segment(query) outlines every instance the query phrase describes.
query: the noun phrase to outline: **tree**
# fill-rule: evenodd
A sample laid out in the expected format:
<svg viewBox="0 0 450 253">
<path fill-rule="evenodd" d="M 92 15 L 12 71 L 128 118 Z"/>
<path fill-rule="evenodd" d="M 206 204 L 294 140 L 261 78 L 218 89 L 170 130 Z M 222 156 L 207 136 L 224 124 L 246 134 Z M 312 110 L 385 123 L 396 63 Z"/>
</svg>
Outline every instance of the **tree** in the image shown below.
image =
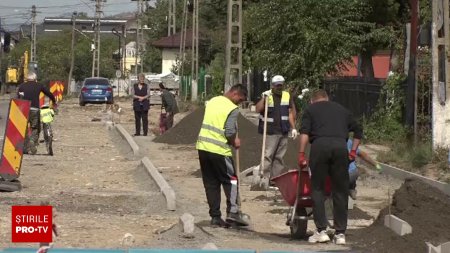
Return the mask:
<svg viewBox="0 0 450 253">
<path fill-rule="evenodd" d="M 400 23 L 401 15 L 405 15 L 403 13 L 399 13 L 399 10 L 404 8 L 404 0 L 363 0 L 367 7 L 365 12 L 364 19 L 366 22 L 370 22 L 372 26 L 367 28 L 364 32 L 364 38 L 360 52 L 361 58 L 361 69 L 362 75 L 366 81 L 372 81 L 374 78 L 374 71 L 372 61 L 372 56 L 377 49 L 381 49 L 392 48 L 392 46 L 398 33 L 396 31 Z"/>
<path fill-rule="evenodd" d="M 326 75 L 337 71 L 343 67 L 343 63 L 351 58 L 359 49 L 364 38 L 361 34 L 372 27 L 370 23 L 361 21 L 366 6 L 358 1 L 348 0 L 279 0 L 277 1 L 262 1 L 251 5 L 245 14 L 245 20 L 246 58 L 251 66 L 263 69 L 267 69 L 272 73 L 284 75 L 288 81 L 298 87 L 308 82 L 312 85 L 318 85 L 319 81 Z"/>
</svg>

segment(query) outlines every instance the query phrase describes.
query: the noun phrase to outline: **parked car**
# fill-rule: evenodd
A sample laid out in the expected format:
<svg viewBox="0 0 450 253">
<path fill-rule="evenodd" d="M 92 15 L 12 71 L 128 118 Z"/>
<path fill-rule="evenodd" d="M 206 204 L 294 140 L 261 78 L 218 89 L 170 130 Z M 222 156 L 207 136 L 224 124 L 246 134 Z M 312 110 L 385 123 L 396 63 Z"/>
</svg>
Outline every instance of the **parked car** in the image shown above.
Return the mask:
<svg viewBox="0 0 450 253">
<path fill-rule="evenodd" d="M 97 77 L 91 77 L 84 80 L 82 85 L 80 94 L 79 101 L 80 106 L 85 106 L 86 103 L 102 103 L 113 104 L 113 90 L 114 86 L 112 86 L 107 78 Z"/>
</svg>

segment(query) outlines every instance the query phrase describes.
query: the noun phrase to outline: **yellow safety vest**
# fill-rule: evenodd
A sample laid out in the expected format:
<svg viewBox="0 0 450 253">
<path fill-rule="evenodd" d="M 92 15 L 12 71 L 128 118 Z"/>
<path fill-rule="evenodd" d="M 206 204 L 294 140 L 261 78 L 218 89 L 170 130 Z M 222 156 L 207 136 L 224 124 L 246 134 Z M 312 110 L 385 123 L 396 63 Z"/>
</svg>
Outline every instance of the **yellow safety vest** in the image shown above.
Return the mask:
<svg viewBox="0 0 450 253">
<path fill-rule="evenodd" d="M 280 103 L 281 129 L 283 134 L 287 134 L 288 133 L 290 129 L 289 116 L 289 110 L 290 96 L 289 92 L 283 91 L 282 94 Z M 273 95 L 268 96 L 268 104 L 267 127 L 267 134 L 273 134 L 273 129 L 274 117 L 273 119 L 274 104 Z M 261 112 L 259 117 L 259 121 L 258 128 L 259 133 L 263 133 L 264 116 L 264 112 Z"/>
<path fill-rule="evenodd" d="M 202 125 L 196 145 L 197 150 L 202 150 L 226 156 L 232 156 L 232 150 L 225 136 L 224 130 L 226 121 L 229 115 L 237 106 L 230 100 L 226 97 L 222 96 L 218 96 L 211 99 L 207 104 L 205 109 L 205 113 Z"/>
<path fill-rule="evenodd" d="M 53 109 L 49 108 L 45 108 L 40 110 L 40 114 L 41 122 L 44 123 L 51 123 L 53 121 L 54 113 Z"/>
</svg>

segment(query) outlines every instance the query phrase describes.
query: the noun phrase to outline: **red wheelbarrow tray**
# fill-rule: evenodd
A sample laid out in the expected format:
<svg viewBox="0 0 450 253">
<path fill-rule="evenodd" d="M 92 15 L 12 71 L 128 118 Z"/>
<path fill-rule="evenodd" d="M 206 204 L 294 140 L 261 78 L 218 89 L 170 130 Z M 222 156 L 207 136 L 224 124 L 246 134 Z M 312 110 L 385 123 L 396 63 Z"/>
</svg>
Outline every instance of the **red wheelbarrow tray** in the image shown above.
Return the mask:
<svg viewBox="0 0 450 253">
<path fill-rule="evenodd" d="M 275 177 L 271 179 L 279 189 L 283 198 L 288 204 L 290 207 L 295 205 L 296 198 L 300 198 L 297 204 L 298 207 L 312 207 L 312 201 L 310 197 L 311 193 L 311 178 L 309 169 L 305 169 L 301 171 L 299 177 L 299 171 L 296 169 L 294 169 Z M 331 182 L 328 176 L 325 183 L 325 191 L 326 195 L 330 195 L 331 189 Z M 300 182 L 300 189 L 299 196 L 297 196 L 297 186 Z"/>
</svg>

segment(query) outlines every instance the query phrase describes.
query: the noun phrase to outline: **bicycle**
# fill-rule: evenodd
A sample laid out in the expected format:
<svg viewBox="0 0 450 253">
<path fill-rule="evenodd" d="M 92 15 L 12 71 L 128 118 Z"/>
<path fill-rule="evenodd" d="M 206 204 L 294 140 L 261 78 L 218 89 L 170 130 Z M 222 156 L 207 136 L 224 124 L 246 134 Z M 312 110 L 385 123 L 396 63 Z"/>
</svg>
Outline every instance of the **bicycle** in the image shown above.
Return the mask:
<svg viewBox="0 0 450 253">
<path fill-rule="evenodd" d="M 40 111 L 40 118 L 42 123 L 43 129 L 44 140 L 46 144 L 46 147 L 48 155 L 53 156 L 53 150 L 52 146 L 53 138 L 53 133 L 51 123 L 52 123 L 54 118 L 55 112 L 52 107 L 47 104 L 45 104 L 41 106 Z"/>
</svg>

